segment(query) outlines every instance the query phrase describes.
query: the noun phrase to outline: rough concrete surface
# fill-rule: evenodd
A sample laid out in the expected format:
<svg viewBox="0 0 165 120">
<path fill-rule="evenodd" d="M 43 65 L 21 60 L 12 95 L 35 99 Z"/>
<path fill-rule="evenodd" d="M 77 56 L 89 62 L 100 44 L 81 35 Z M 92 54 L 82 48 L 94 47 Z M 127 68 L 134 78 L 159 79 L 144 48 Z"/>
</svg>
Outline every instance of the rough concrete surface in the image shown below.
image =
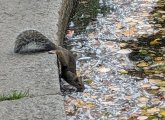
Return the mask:
<svg viewBox="0 0 165 120">
<path fill-rule="evenodd" d="M 25 92 L 25 91 L 29 91 L 30 96 L 18 100 L 6 101 L 0 101 L 0 120 L 66 120 L 63 102 L 63 98 L 60 94 L 59 80 L 56 56 L 46 53 L 40 53 L 28 55 L 21 55 L 13 53 L 14 45 L 16 38 L 21 32 L 25 30 L 34 29 L 40 32 L 50 39 L 53 42 L 57 44 L 61 43 L 66 25 L 73 2 L 72 0 L 0 0 L 0 94 L 10 94 L 14 90 Z"/>
<path fill-rule="evenodd" d="M 59 119 L 63 120 L 65 117 L 63 106 L 63 103 L 61 102 L 63 99 L 61 96 L 57 95 L 43 95 L 45 96 L 41 96 L 32 98 L 24 98 L 19 100 L 13 101 L 6 101 L 0 102 L 0 120 L 61 120 Z"/>
</svg>

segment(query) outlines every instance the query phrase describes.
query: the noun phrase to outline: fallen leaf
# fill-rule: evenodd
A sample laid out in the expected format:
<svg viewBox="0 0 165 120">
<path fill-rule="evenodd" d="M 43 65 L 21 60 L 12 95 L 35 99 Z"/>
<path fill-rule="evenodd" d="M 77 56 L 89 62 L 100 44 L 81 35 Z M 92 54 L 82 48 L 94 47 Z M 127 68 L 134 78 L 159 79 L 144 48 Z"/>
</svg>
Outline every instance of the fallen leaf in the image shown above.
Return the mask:
<svg viewBox="0 0 165 120">
<path fill-rule="evenodd" d="M 123 32 L 121 33 L 124 35 L 128 37 L 136 34 L 137 30 L 135 26 L 132 26 L 129 28 L 130 29 Z"/>
<path fill-rule="evenodd" d="M 128 54 L 132 52 L 132 50 L 128 49 L 122 49 L 117 52 L 117 53 L 124 54 Z"/>
<path fill-rule="evenodd" d="M 147 50 L 139 50 L 140 53 L 145 55 L 149 52 Z"/>
<path fill-rule="evenodd" d="M 153 90 L 155 90 L 159 89 L 159 87 L 154 85 L 155 86 L 151 86 L 152 91 Z"/>
<path fill-rule="evenodd" d="M 90 84 L 94 81 L 90 79 L 88 79 L 83 81 L 87 84 Z"/>
<path fill-rule="evenodd" d="M 79 99 L 78 99 L 75 104 L 76 107 L 81 108 L 85 106 L 85 105 L 84 101 L 83 101 Z"/>
<path fill-rule="evenodd" d="M 147 116 L 141 116 L 137 117 L 137 120 L 145 120 L 149 117 Z"/>
<path fill-rule="evenodd" d="M 120 48 L 121 47 L 124 47 L 128 45 L 128 43 L 119 43 Z"/>
<path fill-rule="evenodd" d="M 161 57 L 155 57 L 154 60 L 157 61 L 161 61 L 165 58 Z"/>
<path fill-rule="evenodd" d="M 159 86 L 164 87 L 165 87 L 165 81 L 159 81 L 158 84 Z"/>
<path fill-rule="evenodd" d="M 160 115 L 164 116 L 165 118 L 165 110 L 161 111 L 160 110 Z"/>
<path fill-rule="evenodd" d="M 150 42 L 150 45 L 156 45 L 160 44 L 160 40 L 162 39 L 158 38 Z"/>
<path fill-rule="evenodd" d="M 147 103 L 149 99 L 145 97 L 141 97 L 137 99 L 139 100 L 138 101 L 142 103 Z"/>
<path fill-rule="evenodd" d="M 103 99 L 105 99 L 106 103 L 108 101 L 112 101 L 113 100 L 113 96 L 111 95 L 105 95 Z"/>
<path fill-rule="evenodd" d="M 149 64 L 146 62 L 141 62 L 136 65 L 139 67 L 147 67 Z"/>
<path fill-rule="evenodd" d="M 85 108 L 94 108 L 95 106 L 95 104 L 91 102 L 87 102 Z"/>
<path fill-rule="evenodd" d="M 65 112 L 66 110 L 67 115 L 72 116 L 74 116 L 76 113 L 76 107 L 74 105 L 70 105 L 66 108 Z"/>
<path fill-rule="evenodd" d="M 164 92 L 165 91 L 165 87 L 160 87 L 159 92 Z"/>
<path fill-rule="evenodd" d="M 120 73 L 123 74 L 128 74 L 128 71 L 124 70 L 120 70 Z"/>
<path fill-rule="evenodd" d="M 102 73 L 105 73 L 110 71 L 110 68 L 107 68 L 103 66 L 101 66 L 97 68 L 97 72 L 98 71 Z"/>
<path fill-rule="evenodd" d="M 157 84 L 162 81 L 158 79 L 149 79 L 149 82 L 152 84 Z"/>
<path fill-rule="evenodd" d="M 155 107 L 156 108 L 153 108 L 147 109 L 147 113 L 151 114 L 152 115 L 160 111 L 160 109 Z"/>
<path fill-rule="evenodd" d="M 150 88 L 152 86 L 149 84 L 144 84 L 143 83 L 142 88 Z"/>
</svg>

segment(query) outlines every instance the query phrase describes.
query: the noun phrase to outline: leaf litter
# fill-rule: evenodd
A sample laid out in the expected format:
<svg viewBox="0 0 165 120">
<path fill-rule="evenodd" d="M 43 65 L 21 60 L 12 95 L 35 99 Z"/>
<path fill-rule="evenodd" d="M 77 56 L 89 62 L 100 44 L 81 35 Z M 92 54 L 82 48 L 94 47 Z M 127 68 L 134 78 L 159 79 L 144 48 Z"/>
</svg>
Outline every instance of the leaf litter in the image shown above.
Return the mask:
<svg viewBox="0 0 165 120">
<path fill-rule="evenodd" d="M 143 44 L 150 45 L 151 48 L 144 48 L 136 44 L 140 36 L 148 36 L 159 33 L 159 34 L 164 35 L 164 29 L 155 29 L 155 25 L 149 23 L 149 21 L 155 23 L 151 21 L 150 12 L 157 8 L 161 8 L 165 3 L 160 0 L 100 0 L 99 2 L 100 6 L 111 8 L 106 14 L 102 13 L 98 13 L 95 21 L 90 22 L 84 31 L 76 34 L 72 28 L 71 32 L 68 28 L 66 37 L 68 38 L 67 42 L 70 49 L 77 57 L 77 70 L 83 78 L 85 85 L 85 91 L 81 93 L 72 92 L 70 93 L 65 93 L 65 108 L 68 120 L 137 120 L 165 119 L 165 93 L 164 89 L 165 85 L 163 69 L 164 71 L 164 56 L 157 55 L 153 60 L 152 55 L 155 56 L 157 52 L 152 49 L 152 46 L 162 45 L 162 38 L 157 38 L 150 40 L 143 41 Z M 164 9 L 158 12 L 153 14 L 154 19 L 163 16 L 159 20 L 160 25 L 156 25 L 162 27 L 162 20 L 164 17 Z M 129 59 L 130 54 L 138 61 L 136 62 Z M 82 0 L 80 4 L 87 4 L 89 0 Z M 163 52 L 164 46 L 160 46 L 160 47 Z M 85 15 L 82 14 L 81 18 L 84 18 Z M 131 76 L 128 74 L 131 70 Z M 71 24 L 75 24 L 72 20 Z"/>
</svg>

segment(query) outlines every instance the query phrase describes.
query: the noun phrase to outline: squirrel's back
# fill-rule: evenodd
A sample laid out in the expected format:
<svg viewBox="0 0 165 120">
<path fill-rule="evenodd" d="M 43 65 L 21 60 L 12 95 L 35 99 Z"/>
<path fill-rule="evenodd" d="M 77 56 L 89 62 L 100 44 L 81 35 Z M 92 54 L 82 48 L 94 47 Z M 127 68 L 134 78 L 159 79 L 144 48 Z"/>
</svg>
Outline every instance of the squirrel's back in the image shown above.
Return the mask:
<svg viewBox="0 0 165 120">
<path fill-rule="evenodd" d="M 25 31 L 24 31 L 17 36 L 15 43 L 14 52 L 17 53 L 33 53 L 45 51 L 55 50 L 56 49 L 56 45 L 49 40 L 49 39 L 39 32 L 35 30 L 27 30 Z"/>
</svg>

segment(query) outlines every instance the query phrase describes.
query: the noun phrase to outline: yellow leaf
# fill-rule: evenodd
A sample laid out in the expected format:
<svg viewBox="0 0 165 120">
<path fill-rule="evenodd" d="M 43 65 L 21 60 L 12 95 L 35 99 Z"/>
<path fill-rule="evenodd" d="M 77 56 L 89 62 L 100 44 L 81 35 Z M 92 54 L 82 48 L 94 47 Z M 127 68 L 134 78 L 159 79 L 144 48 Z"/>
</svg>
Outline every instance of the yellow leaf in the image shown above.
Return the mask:
<svg viewBox="0 0 165 120">
<path fill-rule="evenodd" d="M 165 27 L 164 29 L 159 31 L 159 34 L 165 35 Z"/>
<path fill-rule="evenodd" d="M 165 81 L 161 81 L 157 83 L 159 84 L 157 85 L 161 86 L 164 86 L 165 88 Z"/>
<path fill-rule="evenodd" d="M 157 57 L 156 56 L 155 61 L 159 61 L 163 60 L 163 57 Z"/>
<path fill-rule="evenodd" d="M 94 103 L 90 102 L 87 102 L 86 105 L 87 108 L 91 108 L 95 107 Z"/>
<path fill-rule="evenodd" d="M 160 38 L 158 38 L 150 42 L 150 45 L 156 45 L 160 44 Z"/>
<path fill-rule="evenodd" d="M 123 74 L 128 74 L 128 71 L 124 70 L 120 70 L 120 73 Z"/>
<path fill-rule="evenodd" d="M 84 81 L 86 84 L 91 84 L 93 81 L 94 80 L 88 79 Z"/>
<path fill-rule="evenodd" d="M 124 47 L 128 45 L 128 43 L 119 43 L 120 48 L 121 47 Z"/>
<path fill-rule="evenodd" d="M 81 108 L 86 104 L 81 100 L 78 99 L 75 104 L 76 107 Z"/>
<path fill-rule="evenodd" d="M 160 115 L 164 116 L 165 118 L 165 110 L 161 111 L 160 110 Z"/>
<path fill-rule="evenodd" d="M 149 64 L 146 62 L 140 62 L 140 63 L 136 65 L 139 67 L 147 67 Z"/>
</svg>

